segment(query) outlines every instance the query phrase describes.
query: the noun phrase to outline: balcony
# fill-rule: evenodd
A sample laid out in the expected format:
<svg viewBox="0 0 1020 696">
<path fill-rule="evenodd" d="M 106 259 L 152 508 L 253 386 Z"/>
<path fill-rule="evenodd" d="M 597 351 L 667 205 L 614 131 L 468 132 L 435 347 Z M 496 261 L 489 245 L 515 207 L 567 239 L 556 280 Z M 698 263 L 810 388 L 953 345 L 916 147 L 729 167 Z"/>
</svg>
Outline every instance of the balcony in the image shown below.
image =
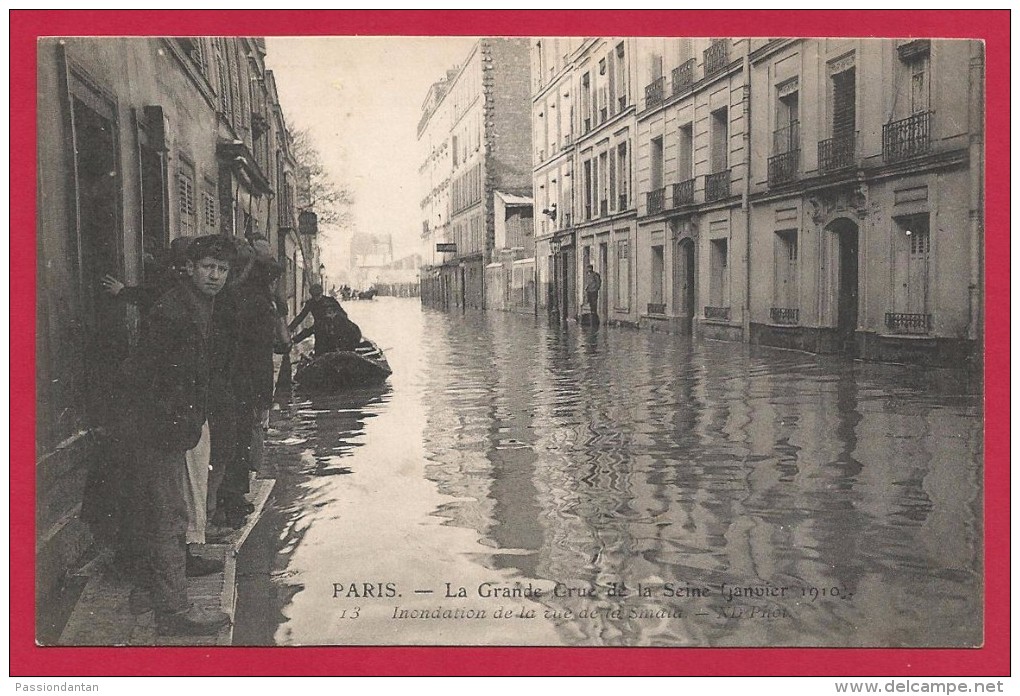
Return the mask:
<svg viewBox="0 0 1020 696">
<path fill-rule="evenodd" d="M 904 119 L 887 124 L 883 126 L 883 155 L 886 162 L 893 162 L 928 153 L 930 149 L 930 136 L 931 112 L 921 112 Z"/>
<path fill-rule="evenodd" d="M 677 95 L 692 85 L 694 81 L 694 72 L 696 65 L 696 59 L 690 59 L 672 70 L 672 94 Z"/>
<path fill-rule="evenodd" d="M 799 150 L 794 150 L 770 157 L 768 160 L 768 183 L 769 187 L 774 187 L 791 182 L 796 180 L 799 172 Z"/>
<path fill-rule="evenodd" d="M 726 321 L 730 321 L 730 307 L 720 307 L 704 306 L 704 315 L 706 320 Z"/>
<path fill-rule="evenodd" d="M 730 196 L 730 168 L 720 172 L 712 174 L 706 176 L 705 194 L 706 202 L 710 202 L 720 200 Z"/>
<path fill-rule="evenodd" d="M 799 322 L 799 309 L 795 308 L 778 308 L 772 307 L 770 310 L 771 323 L 779 325 L 797 325 Z"/>
<path fill-rule="evenodd" d="M 620 193 L 618 197 L 618 204 L 617 211 L 625 211 L 628 207 L 628 195 L 625 193 Z"/>
<path fill-rule="evenodd" d="M 917 335 L 925 335 L 929 334 L 932 328 L 932 314 L 906 313 L 886 313 L 885 318 L 885 323 L 890 332 L 894 334 Z"/>
<path fill-rule="evenodd" d="M 660 213 L 664 208 L 665 188 L 660 188 L 647 192 L 647 214 L 651 215 L 652 214 Z"/>
<path fill-rule="evenodd" d="M 673 207 L 677 208 L 694 204 L 695 179 L 689 179 L 682 182 L 673 184 L 672 197 L 673 195 Z"/>
<path fill-rule="evenodd" d="M 822 174 L 856 166 L 856 132 L 848 132 L 819 142 L 818 147 L 819 170 Z"/>
<path fill-rule="evenodd" d="M 660 77 L 645 87 L 645 108 L 651 108 L 659 104 L 663 101 L 665 88 L 665 77 Z"/>
<path fill-rule="evenodd" d="M 599 212 L 601 217 L 608 216 L 609 208 L 608 199 L 601 199 L 599 205 Z"/>
<path fill-rule="evenodd" d="M 647 303 L 647 314 L 652 315 L 664 315 L 666 306 L 664 303 Z"/>
<path fill-rule="evenodd" d="M 710 47 L 703 52 L 704 76 L 708 77 L 721 71 L 727 67 L 729 63 L 729 39 L 715 40 Z"/>
</svg>

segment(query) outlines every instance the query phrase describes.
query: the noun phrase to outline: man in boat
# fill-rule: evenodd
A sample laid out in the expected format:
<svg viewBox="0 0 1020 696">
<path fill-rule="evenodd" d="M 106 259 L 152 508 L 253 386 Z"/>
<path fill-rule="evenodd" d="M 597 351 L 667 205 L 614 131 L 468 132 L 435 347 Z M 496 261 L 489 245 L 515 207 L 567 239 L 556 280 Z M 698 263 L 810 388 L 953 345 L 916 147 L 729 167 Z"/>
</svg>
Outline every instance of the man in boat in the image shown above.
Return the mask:
<svg viewBox="0 0 1020 696">
<path fill-rule="evenodd" d="M 344 351 L 353 351 L 360 344 L 362 336 L 360 328 L 350 319 L 337 300 L 324 295 L 322 285 L 316 284 L 310 287 L 311 298 L 305 303 L 301 311 L 289 325 L 289 329 L 293 332 L 310 313 L 314 321 L 313 325 L 294 335 L 292 341 L 296 343 L 313 334 L 315 338 L 315 355 L 320 356 L 331 352 Z"/>
</svg>

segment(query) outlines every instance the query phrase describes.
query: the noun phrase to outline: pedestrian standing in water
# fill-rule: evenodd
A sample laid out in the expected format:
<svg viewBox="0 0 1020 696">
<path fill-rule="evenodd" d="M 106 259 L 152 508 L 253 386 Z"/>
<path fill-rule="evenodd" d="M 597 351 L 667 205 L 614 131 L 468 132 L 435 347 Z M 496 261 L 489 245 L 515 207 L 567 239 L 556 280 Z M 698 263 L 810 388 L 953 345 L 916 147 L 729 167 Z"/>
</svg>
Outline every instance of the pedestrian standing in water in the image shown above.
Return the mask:
<svg viewBox="0 0 1020 696">
<path fill-rule="evenodd" d="M 280 305 L 274 294 L 273 285 L 282 272 L 282 266 L 272 257 L 269 243 L 262 237 L 254 237 L 251 245 L 245 245 L 245 262 L 231 282 L 230 293 L 236 329 L 236 348 L 230 368 L 234 415 L 233 423 L 234 433 L 232 450 L 226 454 L 221 479 L 218 464 L 214 463 L 215 489 L 210 491 L 209 507 L 215 506 L 214 524 L 236 529 L 244 525 L 246 518 L 255 508 L 246 497 L 250 490 L 250 471 L 258 469 L 263 435 L 263 424 L 272 405 L 275 377 L 273 358 L 279 320 Z"/>
<path fill-rule="evenodd" d="M 589 307 L 591 319 L 593 325 L 598 325 L 600 322 L 598 311 L 598 302 L 599 294 L 602 282 L 600 274 L 596 272 L 590 263 L 586 270 L 584 289 L 586 297 L 586 301 Z"/>
<path fill-rule="evenodd" d="M 141 498 L 148 551 L 148 562 L 142 583 L 151 593 L 151 602 L 156 613 L 156 629 L 160 635 L 212 635 L 231 622 L 227 614 L 193 606 L 187 597 L 187 572 L 188 492 L 189 482 L 188 455 L 208 433 L 207 412 L 210 382 L 209 344 L 216 297 L 224 288 L 234 254 L 234 244 L 229 238 L 215 235 L 195 239 L 187 250 L 186 279 L 164 294 L 150 310 L 137 349 L 125 370 L 126 392 L 132 399 L 125 410 L 126 432 L 134 433 L 137 458 L 136 494 Z"/>
</svg>

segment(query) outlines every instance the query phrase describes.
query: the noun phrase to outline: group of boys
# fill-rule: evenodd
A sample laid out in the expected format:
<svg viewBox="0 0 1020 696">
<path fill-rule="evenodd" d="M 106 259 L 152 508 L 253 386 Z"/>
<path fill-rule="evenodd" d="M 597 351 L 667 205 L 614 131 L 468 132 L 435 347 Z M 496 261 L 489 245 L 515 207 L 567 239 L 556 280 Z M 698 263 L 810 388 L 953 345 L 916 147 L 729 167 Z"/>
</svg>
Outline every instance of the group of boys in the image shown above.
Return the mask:
<svg viewBox="0 0 1020 696">
<path fill-rule="evenodd" d="M 222 571 L 222 562 L 205 558 L 188 548 L 241 527 L 253 508 L 247 498 L 250 471 L 258 466 L 252 449 L 261 445 L 263 416 L 272 404 L 274 381 L 273 355 L 278 323 L 287 311 L 271 290 L 280 269 L 264 240 L 238 243 L 228 236 L 210 235 L 176 243 L 176 252 L 184 252 L 144 303 L 138 345 L 121 369 L 118 437 L 131 454 L 124 473 L 130 480 L 121 517 L 123 549 L 136 567 L 136 586 L 131 595 L 132 612 L 154 610 L 157 632 L 162 635 L 214 635 L 231 621 L 227 614 L 195 607 L 188 599 L 186 578 Z"/>
</svg>

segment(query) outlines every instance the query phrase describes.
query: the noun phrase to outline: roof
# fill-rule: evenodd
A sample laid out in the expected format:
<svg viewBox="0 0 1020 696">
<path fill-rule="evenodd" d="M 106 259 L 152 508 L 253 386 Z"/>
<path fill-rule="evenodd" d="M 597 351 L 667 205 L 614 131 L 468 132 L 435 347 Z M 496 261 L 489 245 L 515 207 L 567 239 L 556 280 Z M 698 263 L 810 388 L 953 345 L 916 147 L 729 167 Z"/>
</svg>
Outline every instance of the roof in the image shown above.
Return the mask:
<svg viewBox="0 0 1020 696">
<path fill-rule="evenodd" d="M 503 201 L 506 206 L 533 206 L 533 199 L 530 197 L 519 196 L 502 192 L 497 190 L 495 192 Z"/>
</svg>

